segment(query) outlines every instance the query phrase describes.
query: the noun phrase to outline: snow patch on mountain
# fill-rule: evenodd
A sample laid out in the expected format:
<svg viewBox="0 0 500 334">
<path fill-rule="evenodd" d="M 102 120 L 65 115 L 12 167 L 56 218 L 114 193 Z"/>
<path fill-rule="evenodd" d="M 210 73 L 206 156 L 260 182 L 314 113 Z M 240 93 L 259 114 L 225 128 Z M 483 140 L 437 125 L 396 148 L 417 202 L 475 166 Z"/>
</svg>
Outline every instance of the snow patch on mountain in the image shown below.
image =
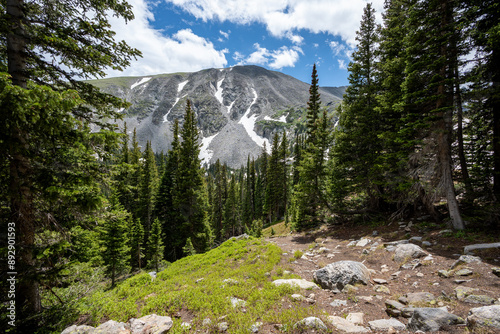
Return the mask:
<svg viewBox="0 0 500 334">
<path fill-rule="evenodd" d="M 216 90 L 215 95 L 216 99 L 222 104 L 223 104 L 223 99 L 222 95 L 223 91 L 222 87 L 221 87 L 224 80 L 224 78 L 222 78 L 222 79 L 218 81 Z"/>
<path fill-rule="evenodd" d="M 143 78 L 137 82 L 131 85 L 131 90 L 138 86 L 143 84 L 147 82 L 153 78 L 151 77 L 147 77 Z"/>
<path fill-rule="evenodd" d="M 258 96 L 256 90 L 252 87 L 252 91 L 254 98 L 247 110 L 238 123 L 243 125 L 247 133 L 254 142 L 261 147 L 263 147 L 265 142 L 268 151 L 270 147 L 268 139 L 259 136 L 254 130 L 255 122 L 256 124 L 257 115 L 248 116 L 251 111 L 251 107 L 257 102 Z"/>
<path fill-rule="evenodd" d="M 208 164 L 210 161 L 213 155 L 213 150 L 209 150 L 208 148 L 213 139 L 218 135 L 216 133 L 215 135 L 208 137 L 202 139 L 202 146 L 200 149 L 199 157 L 201 161 L 202 164 Z"/>
<path fill-rule="evenodd" d="M 169 110 L 163 117 L 163 123 L 167 122 L 168 121 L 167 118 L 172 109 L 173 109 L 180 99 L 177 95 L 176 100 L 172 106 Z M 188 95 L 186 94 L 181 97 L 183 98 L 187 96 Z"/>
<path fill-rule="evenodd" d="M 227 112 L 229 115 L 233 106 L 236 101 L 236 100 L 232 102 L 231 103 L 228 108 Z"/>
<path fill-rule="evenodd" d="M 279 122 L 285 123 L 287 122 L 286 119 L 287 115 L 283 115 L 278 119 L 274 119 L 268 116 L 265 116 L 264 119 L 265 120 Z"/>
<path fill-rule="evenodd" d="M 188 80 L 185 81 L 180 83 L 179 83 L 177 91 L 179 92 L 177 93 L 180 93 L 184 87 L 188 82 Z"/>
</svg>

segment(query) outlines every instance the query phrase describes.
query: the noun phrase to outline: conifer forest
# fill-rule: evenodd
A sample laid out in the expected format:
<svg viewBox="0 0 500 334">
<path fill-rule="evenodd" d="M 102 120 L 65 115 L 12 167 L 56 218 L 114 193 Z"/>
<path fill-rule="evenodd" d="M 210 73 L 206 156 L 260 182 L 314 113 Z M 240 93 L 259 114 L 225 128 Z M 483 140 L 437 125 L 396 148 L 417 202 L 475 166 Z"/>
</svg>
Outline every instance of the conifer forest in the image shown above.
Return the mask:
<svg viewBox="0 0 500 334">
<path fill-rule="evenodd" d="M 143 270 L 159 272 L 169 264 L 188 256 L 205 253 L 232 237 L 245 233 L 259 239 L 264 228 L 283 221 L 294 231 L 302 232 L 325 224 L 332 226 L 355 226 L 371 221 L 395 221 L 423 215 L 459 231 L 487 230 L 498 236 L 500 214 L 500 6 L 496 0 L 386 0 L 381 23 L 377 23 L 375 9 L 367 3 L 356 36 L 356 47 L 348 66 L 349 86 L 335 113 L 327 112 L 318 90 L 321 79 L 313 66 L 307 108 L 302 116 L 303 125 L 292 132 L 277 132 L 259 156 L 249 156 L 246 164 L 235 170 L 221 161 L 202 165 L 197 117 L 188 99 L 183 119 L 174 122 L 174 139 L 167 152 L 154 152 L 151 145 L 139 146 L 135 129 L 110 121 L 124 116 L 117 111 L 129 103 L 101 91 L 84 80 L 102 77 L 106 67 L 127 68 L 142 52 L 114 39 L 108 20 L 113 15 L 128 21 L 135 16 L 127 1 L 48 1 L 1 0 L 0 24 L 0 200 L 2 272 L 16 272 L 16 328 L 21 332 L 61 332 L 59 319 L 91 286 L 72 291 L 61 289 L 101 271 L 108 288 L 115 287 L 119 278 Z M 2 278 L 0 295 L 6 300 L 12 285 Z M 10 236 L 15 236 L 15 261 L 9 254 Z M 2 322 L 9 322 L 7 304 L 2 301 Z"/>
</svg>

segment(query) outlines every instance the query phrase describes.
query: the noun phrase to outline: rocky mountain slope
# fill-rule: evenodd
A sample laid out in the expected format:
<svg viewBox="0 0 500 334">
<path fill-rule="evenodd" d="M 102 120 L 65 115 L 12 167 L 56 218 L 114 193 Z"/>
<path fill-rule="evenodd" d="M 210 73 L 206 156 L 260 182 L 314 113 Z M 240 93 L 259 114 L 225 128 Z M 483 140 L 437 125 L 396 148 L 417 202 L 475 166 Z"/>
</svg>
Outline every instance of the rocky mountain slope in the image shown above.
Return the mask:
<svg viewBox="0 0 500 334">
<path fill-rule="evenodd" d="M 265 143 L 268 148 L 275 132 L 286 131 L 291 134 L 303 119 L 309 96 L 309 85 L 285 74 L 267 70 L 257 66 L 237 66 L 230 68 L 204 70 L 192 73 L 179 73 L 140 77 L 122 77 L 91 81 L 95 85 L 107 92 L 131 102 L 132 106 L 123 111 L 129 129 L 136 128 L 139 144 L 145 146 L 146 141 L 150 140 L 155 151 L 168 151 L 172 138 L 172 124 L 176 118 L 182 123 L 187 99 L 190 99 L 198 118 L 202 148 L 200 156 L 206 162 L 214 162 L 218 159 L 232 167 L 239 167 L 246 162 L 248 154 L 255 157 L 260 154 Z M 341 100 L 345 87 L 327 87 L 320 89 L 322 103 L 331 113 Z"/>
</svg>

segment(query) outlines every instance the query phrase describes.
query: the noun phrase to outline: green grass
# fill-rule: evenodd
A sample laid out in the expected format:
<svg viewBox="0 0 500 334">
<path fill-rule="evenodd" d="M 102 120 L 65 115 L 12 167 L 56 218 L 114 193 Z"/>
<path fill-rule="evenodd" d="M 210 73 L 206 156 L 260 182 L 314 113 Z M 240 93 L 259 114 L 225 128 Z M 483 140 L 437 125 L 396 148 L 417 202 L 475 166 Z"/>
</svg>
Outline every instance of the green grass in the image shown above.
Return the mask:
<svg viewBox="0 0 500 334">
<path fill-rule="evenodd" d="M 290 300 L 289 296 L 298 289 L 285 286 L 276 287 L 271 283 L 270 272 L 276 270 L 280 274 L 281 249 L 273 244 L 267 243 L 261 239 L 251 238 L 247 240 L 229 240 L 217 248 L 206 253 L 187 257 L 173 263 L 166 269 L 158 274 L 153 282 L 147 273 L 142 273 L 122 282 L 114 289 L 107 291 L 100 291 L 82 300 L 79 306 L 79 313 L 90 317 L 92 325 L 97 325 L 107 319 L 125 322 L 132 317 L 140 317 L 153 313 L 172 316 L 181 310 L 191 312 L 194 316 L 191 332 L 201 329 L 215 331 L 219 317 L 226 316 L 224 320 L 229 323 L 229 333 L 248 333 L 251 325 L 258 321 L 265 323 L 280 323 L 291 329 L 294 323 L 307 316 L 322 316 L 321 311 Z M 232 296 L 246 301 L 246 306 L 234 308 L 229 300 Z M 174 319 L 174 325 L 170 333 L 182 333 L 181 319 Z M 202 321 L 210 317 L 212 324 L 204 327 Z M 224 283 L 223 280 L 230 278 L 239 283 Z"/>
</svg>

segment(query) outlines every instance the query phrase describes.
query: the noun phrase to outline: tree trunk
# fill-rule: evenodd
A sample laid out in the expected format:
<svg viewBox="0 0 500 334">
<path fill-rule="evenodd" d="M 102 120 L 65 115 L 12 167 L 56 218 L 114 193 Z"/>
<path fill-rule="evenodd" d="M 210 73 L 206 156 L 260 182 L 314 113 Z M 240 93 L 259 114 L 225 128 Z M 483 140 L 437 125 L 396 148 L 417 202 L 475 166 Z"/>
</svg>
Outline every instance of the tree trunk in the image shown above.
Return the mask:
<svg viewBox="0 0 500 334">
<path fill-rule="evenodd" d="M 437 90 L 436 110 L 440 118 L 437 122 L 435 131 L 437 142 L 437 157 L 440 170 L 440 185 L 445 192 L 450 216 L 452 223 L 454 229 L 460 230 L 464 229 L 464 224 L 460 214 L 459 207 L 455 192 L 451 168 L 452 164 L 451 151 L 451 135 L 453 128 L 452 124 L 453 92 L 453 85 L 446 84 L 446 80 L 453 76 L 454 67 L 451 60 L 450 49 L 446 43 L 442 43 L 440 49 L 440 55 L 445 61 L 439 70 L 439 73 L 442 81 Z M 442 35 L 446 33 L 452 23 L 452 9 L 449 0 L 441 0 L 442 13 L 441 27 Z"/>
<path fill-rule="evenodd" d="M 17 303 L 19 307 L 20 317 L 32 316 L 41 311 L 41 302 L 34 264 L 33 251 L 35 240 L 35 230 L 36 224 L 33 203 L 32 189 L 30 180 L 31 174 L 31 164 L 27 156 L 29 136 L 19 125 L 11 129 L 10 137 L 11 142 L 9 150 L 10 178 L 9 190 L 10 194 L 11 216 L 16 225 L 18 246 L 19 285 L 17 296 Z M 25 14 L 23 10 L 25 4 L 23 0 L 6 0 L 6 13 L 8 18 L 9 32 L 7 36 L 7 60 L 8 72 L 11 76 L 13 84 L 22 88 L 27 88 L 26 58 L 27 36 L 24 28 L 25 20 Z M 17 115 L 12 115 L 13 120 Z"/>
<path fill-rule="evenodd" d="M 498 47 L 492 50 L 492 58 L 491 63 L 497 65 L 492 67 L 493 72 L 492 77 L 492 88 L 493 92 L 490 101 L 493 117 L 493 140 L 494 162 L 493 189 L 497 202 L 500 201 L 500 95 L 500 69 L 498 65 L 500 62 L 500 51 Z"/>
</svg>

